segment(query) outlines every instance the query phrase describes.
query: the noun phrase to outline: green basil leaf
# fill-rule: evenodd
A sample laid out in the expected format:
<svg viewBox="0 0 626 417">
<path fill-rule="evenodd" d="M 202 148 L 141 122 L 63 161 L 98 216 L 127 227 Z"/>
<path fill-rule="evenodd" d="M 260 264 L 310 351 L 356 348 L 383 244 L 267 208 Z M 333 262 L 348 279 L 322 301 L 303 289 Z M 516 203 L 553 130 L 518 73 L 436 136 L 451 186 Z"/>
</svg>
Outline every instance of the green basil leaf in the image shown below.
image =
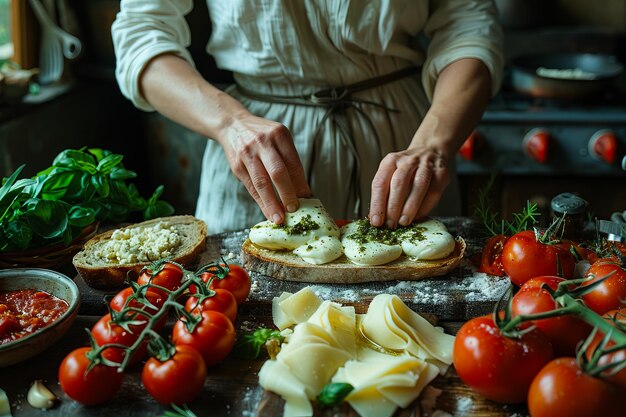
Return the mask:
<svg viewBox="0 0 626 417">
<path fill-rule="evenodd" d="M 64 197 L 74 178 L 74 173 L 66 171 L 64 172 L 59 172 L 54 175 L 50 175 L 43 183 L 40 198 L 47 200 L 60 200 Z"/>
<path fill-rule="evenodd" d="M 4 231 L 4 235 L 8 243 L 8 247 L 11 247 L 22 250 L 28 248 L 32 238 L 32 231 L 30 227 L 26 224 L 20 221 L 9 222 Z"/>
<path fill-rule="evenodd" d="M 98 162 L 100 161 L 108 155 L 112 153 L 110 151 L 99 148 L 90 148 L 86 150 L 87 153 L 92 155 L 96 160 Z"/>
<path fill-rule="evenodd" d="M 111 154 L 106 156 L 98 162 L 97 171 L 101 174 L 109 174 L 123 159 L 123 155 L 117 154 Z"/>
<path fill-rule="evenodd" d="M 100 197 L 105 198 L 109 196 L 111 191 L 109 181 L 104 176 L 100 175 L 96 175 L 91 178 L 91 183 L 94 187 Z"/>
<path fill-rule="evenodd" d="M 88 153 L 83 152 L 79 150 L 73 150 L 69 149 L 62 152 L 56 157 L 53 163 L 54 166 L 71 168 L 87 172 L 93 174 L 97 172 L 95 160 L 94 156 Z"/>
<path fill-rule="evenodd" d="M 69 211 L 68 216 L 69 225 L 83 228 L 95 222 L 95 211 L 89 207 L 77 206 L 72 206 Z"/>
<path fill-rule="evenodd" d="M 340 404 L 344 399 L 354 388 L 351 384 L 345 383 L 331 383 L 324 386 L 317 397 L 317 402 L 320 407 L 329 407 Z"/>
<path fill-rule="evenodd" d="M 148 204 L 153 204 L 160 198 L 163 193 L 164 189 L 164 187 L 165 186 L 161 185 L 159 186 L 158 186 L 152 195 L 148 200 Z"/>
<path fill-rule="evenodd" d="M 116 167 L 111 171 L 110 176 L 110 178 L 114 180 L 125 180 L 133 178 L 134 178 L 138 175 L 134 172 L 120 167 Z"/>
<path fill-rule="evenodd" d="M 21 165 L 13 174 L 6 179 L 3 180 L 3 184 L 0 188 L 0 202 L 4 199 L 6 195 L 11 189 L 17 178 L 17 177 L 24 167 L 26 165 Z"/>
<path fill-rule="evenodd" d="M 144 212 L 143 216 L 145 220 L 155 219 L 154 218 L 170 216 L 174 214 L 175 210 L 173 206 L 167 202 L 163 201 L 157 201 L 156 203 L 151 205 L 147 206 Z"/>
<path fill-rule="evenodd" d="M 38 200 L 29 204 L 28 221 L 34 233 L 46 239 L 50 239 L 62 236 L 68 226 L 68 218 L 66 208 L 70 207 L 65 203 L 54 201 Z"/>
</svg>

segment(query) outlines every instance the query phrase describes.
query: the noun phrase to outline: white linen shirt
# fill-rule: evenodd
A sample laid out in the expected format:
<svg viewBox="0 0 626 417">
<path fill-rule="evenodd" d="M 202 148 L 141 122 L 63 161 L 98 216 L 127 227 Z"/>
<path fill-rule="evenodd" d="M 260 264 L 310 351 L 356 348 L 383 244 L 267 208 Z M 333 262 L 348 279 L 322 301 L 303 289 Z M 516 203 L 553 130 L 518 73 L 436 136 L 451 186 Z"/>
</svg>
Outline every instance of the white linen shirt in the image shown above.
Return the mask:
<svg viewBox="0 0 626 417">
<path fill-rule="evenodd" d="M 335 218 L 353 218 L 366 215 L 371 194 L 371 183 L 380 161 L 387 153 L 406 149 L 427 109 L 439 74 L 452 61 L 469 57 L 482 60 L 492 75 L 492 95 L 499 90 L 504 63 L 501 29 L 497 22 L 492 0 L 309 0 L 207 0 L 212 30 L 206 50 L 222 69 L 232 71 L 237 83 L 253 91 L 265 94 L 295 95 L 353 83 L 413 66 L 421 66 L 422 73 L 354 94 L 360 99 L 377 103 L 381 106 L 359 104 L 360 112 L 349 108 L 324 120 L 325 108 L 270 103 L 246 98 L 233 86 L 227 90 L 254 114 L 284 124 L 290 131 L 306 172 L 311 168 L 312 176 L 309 180 L 314 196 L 320 199 Z M 173 52 L 195 65 L 188 49 L 192 35 L 185 20 L 193 5 L 193 0 L 123 0 L 112 29 L 117 62 L 116 77 L 122 93 L 139 108 L 149 112 L 155 109 L 140 95 L 138 79 L 150 59 L 164 52 Z M 243 229 L 263 220 L 263 215 L 245 188 L 232 174 L 220 144 L 209 139 L 205 152 L 196 215 L 207 223 L 209 233 Z M 439 215 L 458 214 L 458 199 L 453 198 L 456 191 L 453 184 L 437 207 Z M 335 122 L 335 118 L 342 118 L 349 127 L 351 146 L 356 150 L 351 153 Z M 355 196 L 348 191 L 356 163 L 360 173 Z M 352 212 L 358 195 L 362 202 L 359 213 Z M 322 120 L 323 124 L 316 139 L 313 134 Z M 426 36 L 427 42 L 420 41 L 420 32 Z"/>
</svg>

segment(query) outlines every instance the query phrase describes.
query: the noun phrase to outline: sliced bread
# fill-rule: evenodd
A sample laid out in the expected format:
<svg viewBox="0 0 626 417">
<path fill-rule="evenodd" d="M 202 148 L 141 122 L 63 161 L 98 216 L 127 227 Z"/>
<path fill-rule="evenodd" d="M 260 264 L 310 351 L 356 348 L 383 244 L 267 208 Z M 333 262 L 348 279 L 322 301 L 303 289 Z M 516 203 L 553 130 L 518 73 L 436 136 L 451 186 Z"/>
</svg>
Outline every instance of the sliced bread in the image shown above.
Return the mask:
<svg viewBox="0 0 626 417">
<path fill-rule="evenodd" d="M 278 251 L 261 248 L 247 239 L 242 246 L 243 266 L 250 271 L 281 280 L 315 283 L 340 283 L 344 284 L 396 280 L 416 280 L 431 277 L 444 275 L 456 267 L 463 257 L 466 246 L 465 242 L 460 236 L 455 239 L 455 250 L 448 256 L 441 259 L 429 261 L 415 261 L 404 255 L 398 259 L 388 264 L 376 266 L 358 266 L 351 262 L 343 255 L 336 260 L 326 264 L 318 265 L 309 264 L 290 251 Z"/>
<path fill-rule="evenodd" d="M 128 276 L 135 280 L 143 267 L 162 257 L 154 254 L 155 248 L 146 247 L 154 243 L 149 240 L 138 247 L 133 247 L 132 250 L 141 254 L 139 256 L 125 258 L 114 255 L 115 242 L 120 235 L 129 235 L 143 229 L 148 234 L 155 234 L 159 228 L 172 231 L 175 235 L 172 243 L 167 249 L 169 253 L 168 258 L 187 267 L 193 264 L 199 253 L 204 249 L 206 242 L 206 224 L 192 215 L 175 216 L 158 218 L 102 233 L 87 241 L 82 250 L 73 257 L 73 264 L 76 269 L 87 285 L 96 288 L 113 288 L 123 286 Z"/>
</svg>

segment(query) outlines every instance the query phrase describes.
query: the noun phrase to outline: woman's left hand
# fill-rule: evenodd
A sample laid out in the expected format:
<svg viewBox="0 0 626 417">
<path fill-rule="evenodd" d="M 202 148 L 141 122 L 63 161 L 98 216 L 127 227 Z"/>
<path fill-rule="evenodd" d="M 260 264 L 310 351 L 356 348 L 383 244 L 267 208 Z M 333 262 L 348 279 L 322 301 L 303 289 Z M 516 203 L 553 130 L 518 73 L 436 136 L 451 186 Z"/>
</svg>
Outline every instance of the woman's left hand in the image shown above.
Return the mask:
<svg viewBox="0 0 626 417">
<path fill-rule="evenodd" d="M 415 219 L 426 216 L 437 204 L 443 192 L 450 182 L 450 177 L 447 167 L 447 162 L 442 153 L 435 150 L 422 147 L 411 147 L 405 151 L 390 153 L 384 157 L 372 182 L 372 193 L 369 216 L 371 224 L 377 227 L 384 224 L 391 229 L 400 225 L 405 226 L 411 224 Z"/>
</svg>

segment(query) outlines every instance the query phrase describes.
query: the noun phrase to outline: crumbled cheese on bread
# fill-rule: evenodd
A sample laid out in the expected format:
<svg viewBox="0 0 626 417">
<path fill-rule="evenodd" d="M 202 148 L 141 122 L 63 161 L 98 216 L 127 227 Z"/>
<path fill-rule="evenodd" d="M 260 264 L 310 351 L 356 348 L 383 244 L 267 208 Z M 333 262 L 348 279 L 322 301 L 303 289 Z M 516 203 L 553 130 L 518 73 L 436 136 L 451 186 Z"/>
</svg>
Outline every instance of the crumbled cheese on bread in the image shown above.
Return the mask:
<svg viewBox="0 0 626 417">
<path fill-rule="evenodd" d="M 147 262 L 169 257 L 181 243 L 181 236 L 174 225 L 169 225 L 164 222 L 161 222 L 147 227 L 142 226 L 134 228 L 117 229 L 112 233 L 111 238 L 99 247 L 95 255 L 109 263 L 122 264 L 130 264 L 140 262 Z"/>
</svg>

